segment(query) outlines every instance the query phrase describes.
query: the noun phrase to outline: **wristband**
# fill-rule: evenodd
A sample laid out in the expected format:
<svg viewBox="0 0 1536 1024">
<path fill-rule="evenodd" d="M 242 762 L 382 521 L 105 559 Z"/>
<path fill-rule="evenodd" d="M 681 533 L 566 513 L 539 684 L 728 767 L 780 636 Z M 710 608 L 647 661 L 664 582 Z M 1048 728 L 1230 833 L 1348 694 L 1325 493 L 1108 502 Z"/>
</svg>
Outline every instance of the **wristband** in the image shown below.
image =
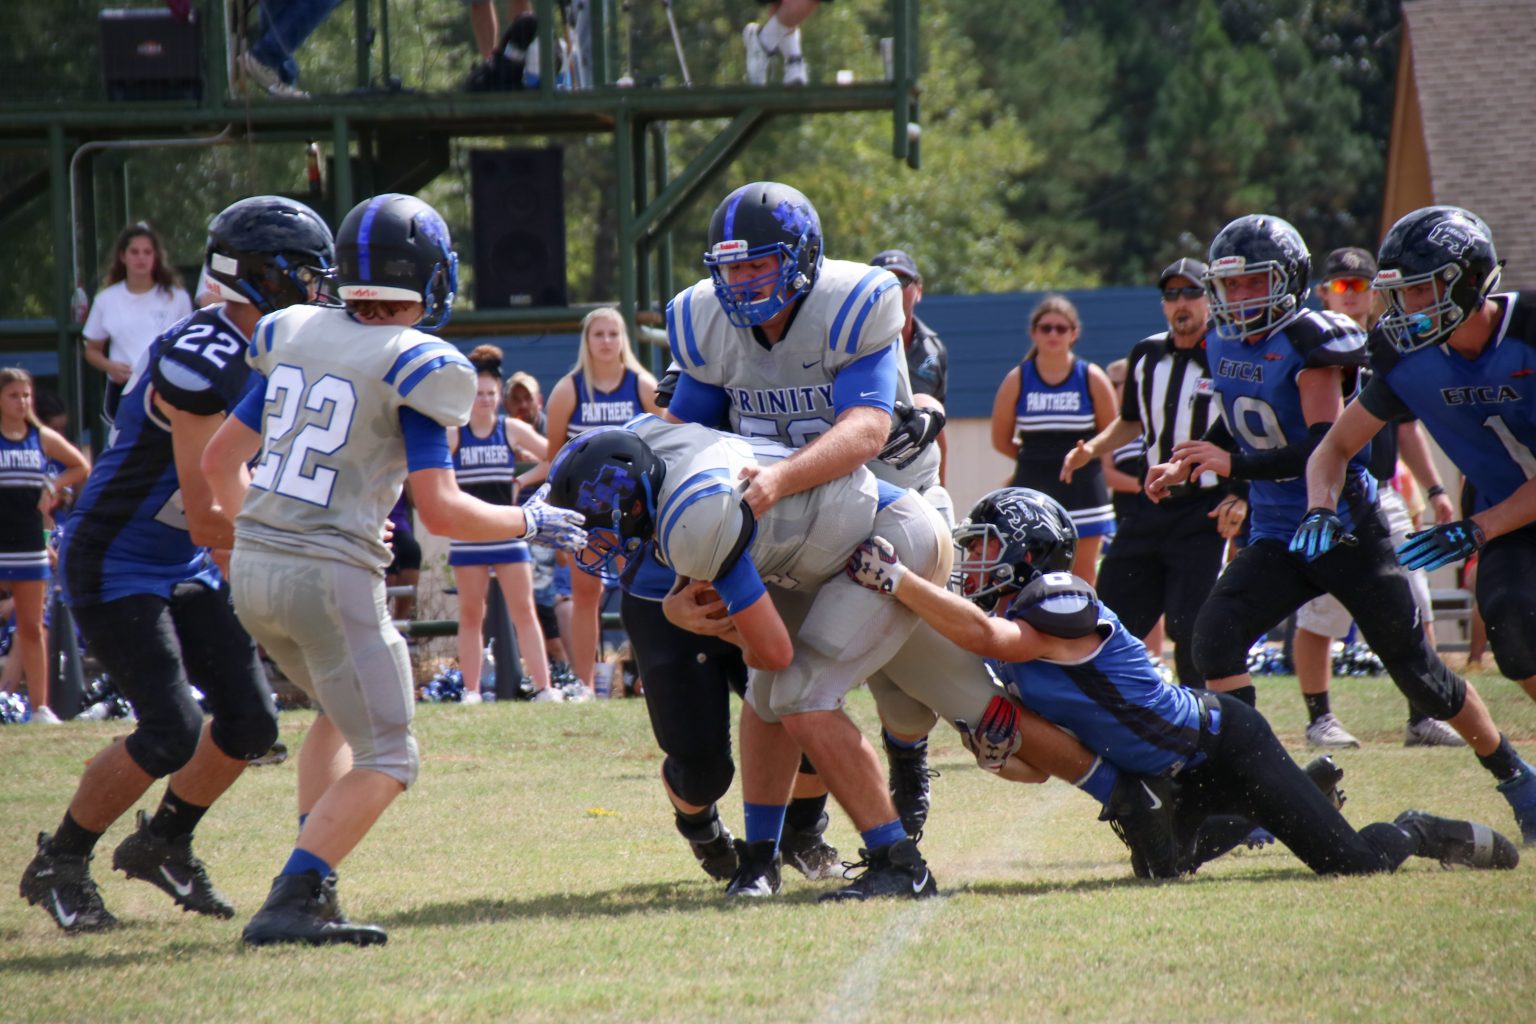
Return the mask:
<svg viewBox="0 0 1536 1024">
<path fill-rule="evenodd" d="M 1426 496 L 1431 499 L 1436 497 L 1445 495 L 1447 493 L 1445 488 L 1438 483 L 1429 487 L 1426 491 Z"/>
</svg>

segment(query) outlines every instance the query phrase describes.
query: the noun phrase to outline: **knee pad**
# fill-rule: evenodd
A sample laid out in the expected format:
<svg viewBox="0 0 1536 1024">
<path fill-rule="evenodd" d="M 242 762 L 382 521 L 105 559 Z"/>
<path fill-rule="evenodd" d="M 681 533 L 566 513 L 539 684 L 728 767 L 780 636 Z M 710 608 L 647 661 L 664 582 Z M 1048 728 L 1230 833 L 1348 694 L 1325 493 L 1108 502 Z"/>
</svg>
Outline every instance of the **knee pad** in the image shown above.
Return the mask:
<svg viewBox="0 0 1536 1024">
<path fill-rule="evenodd" d="M 248 760 L 266 753 L 276 741 L 279 733 L 277 713 L 271 701 L 250 701 L 251 706 L 242 708 L 238 715 L 214 717 L 210 731 L 211 738 L 220 751 L 235 759 Z"/>
<path fill-rule="evenodd" d="M 798 773 L 802 775 L 817 775 L 818 773 L 815 767 L 807 755 L 802 753 Z"/>
<path fill-rule="evenodd" d="M 185 765 L 193 756 L 200 738 L 202 723 L 201 709 L 189 697 L 185 703 L 177 701 L 173 709 L 167 708 L 165 714 L 141 720 L 125 742 L 129 754 L 137 765 L 148 774 L 157 779 L 171 775 Z"/>
<path fill-rule="evenodd" d="M 1201 613 L 1196 620 L 1189 646 L 1193 665 L 1203 680 L 1218 679 L 1239 675 L 1247 671 L 1247 651 L 1240 638 L 1228 625 Z"/>
<path fill-rule="evenodd" d="M 374 751 L 365 756 L 354 756 L 353 768 L 374 771 L 394 779 L 407 789 L 414 784 L 419 774 L 420 762 L 419 748 L 414 735 L 407 732 L 404 743 L 392 744 L 390 752 Z"/>
<path fill-rule="evenodd" d="M 685 802 L 697 806 L 708 806 L 723 797 L 731 785 L 734 775 L 734 764 L 728 754 L 713 758 L 681 758 L 669 755 L 663 762 L 663 777 L 674 794 Z"/>
<path fill-rule="evenodd" d="M 1373 649 L 1383 662 L 1394 682 L 1416 710 L 1431 717 L 1443 720 L 1450 719 L 1460 712 L 1465 702 L 1466 683 L 1446 666 L 1421 637 L 1410 651 Z"/>
<path fill-rule="evenodd" d="M 1536 626 L 1536 603 L 1528 594 L 1500 587 L 1487 595 L 1479 594 L 1480 606 L 1487 628 L 1488 640 L 1500 672 L 1510 679 L 1523 680 L 1536 675 L 1536 645 L 1533 645 L 1532 631 Z"/>
</svg>

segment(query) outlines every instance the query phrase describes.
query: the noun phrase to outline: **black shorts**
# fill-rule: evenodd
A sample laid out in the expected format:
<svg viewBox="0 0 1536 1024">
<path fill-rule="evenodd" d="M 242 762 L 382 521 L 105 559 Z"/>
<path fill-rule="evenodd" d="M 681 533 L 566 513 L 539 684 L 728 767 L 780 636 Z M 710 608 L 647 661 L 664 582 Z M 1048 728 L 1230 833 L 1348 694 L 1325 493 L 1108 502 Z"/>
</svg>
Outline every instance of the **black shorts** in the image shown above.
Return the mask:
<svg viewBox="0 0 1536 1024">
<path fill-rule="evenodd" d="M 1488 542 L 1479 554 L 1476 587 L 1477 604 L 1487 626 L 1488 640 L 1501 673 L 1514 680 L 1524 680 L 1536 676 L 1536 585 L 1536 526 L 1529 526 Z"/>
<path fill-rule="evenodd" d="M 419 571 L 422 564 L 422 548 L 411 532 L 396 532 L 391 539 L 390 547 L 393 555 L 393 560 L 385 571 L 387 576 L 395 575 L 402 571 Z"/>
</svg>

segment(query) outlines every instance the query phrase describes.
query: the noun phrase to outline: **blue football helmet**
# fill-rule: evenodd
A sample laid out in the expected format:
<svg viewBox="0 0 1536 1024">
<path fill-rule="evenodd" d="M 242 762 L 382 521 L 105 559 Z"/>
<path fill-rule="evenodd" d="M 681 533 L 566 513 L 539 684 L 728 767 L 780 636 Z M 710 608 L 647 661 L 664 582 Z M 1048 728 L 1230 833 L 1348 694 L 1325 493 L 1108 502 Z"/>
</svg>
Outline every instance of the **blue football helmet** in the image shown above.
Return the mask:
<svg viewBox="0 0 1536 1024">
<path fill-rule="evenodd" d="M 425 309 L 419 329 L 433 332 L 448 323 L 458 286 L 458 255 L 454 252 L 447 225 L 435 209 L 414 196 L 393 193 L 376 196 L 357 205 L 343 221 L 337 236 L 337 294 L 342 300 L 421 301 Z"/>
<path fill-rule="evenodd" d="M 709 270 L 717 297 L 733 327 L 748 327 L 764 323 L 814 286 L 823 260 L 823 238 L 818 213 L 803 193 L 779 182 L 757 182 L 735 189 L 716 209 L 709 224 L 709 246 L 703 261 Z M 731 264 L 777 256 L 779 266 L 751 280 L 729 282 L 724 269 Z"/>
<path fill-rule="evenodd" d="M 209 222 L 204 264 L 212 289 L 227 301 L 255 306 L 263 314 L 308 301 L 332 269 L 335 257 L 332 232 L 320 216 L 302 203 L 284 197 L 265 195 L 240 200 L 221 211 Z"/>
<path fill-rule="evenodd" d="M 545 499 L 550 504 L 584 513 L 588 545 L 574 554 L 577 567 L 592 575 L 613 579 L 617 571 L 616 560 L 631 560 L 654 535 L 656 505 L 665 476 L 665 465 L 642 439 L 624 427 L 610 426 L 588 430 L 571 439 L 556 456 L 549 473 L 549 491 Z"/>
<path fill-rule="evenodd" d="M 1296 229 L 1283 219 L 1268 215 L 1259 214 L 1240 217 L 1224 227 L 1210 244 L 1208 269 L 1202 281 L 1210 297 L 1210 311 L 1220 336 L 1227 339 L 1245 339 L 1273 331 L 1301 310 L 1306 297 L 1311 267 L 1310 253 Z M 1267 294 L 1238 302 L 1227 299 L 1226 280 L 1259 272 L 1268 275 Z"/>
<path fill-rule="evenodd" d="M 1419 209 L 1401 218 L 1388 232 L 1379 250 L 1379 270 L 1372 287 L 1384 294 L 1389 305 L 1378 324 L 1391 344 L 1404 354 L 1442 341 L 1482 305 L 1498 285 L 1503 262 L 1498 258 L 1489 226 L 1477 215 L 1455 206 L 1436 206 Z M 1410 313 L 1405 307 L 1406 291 L 1421 285 L 1433 286 L 1431 303 Z"/>
</svg>

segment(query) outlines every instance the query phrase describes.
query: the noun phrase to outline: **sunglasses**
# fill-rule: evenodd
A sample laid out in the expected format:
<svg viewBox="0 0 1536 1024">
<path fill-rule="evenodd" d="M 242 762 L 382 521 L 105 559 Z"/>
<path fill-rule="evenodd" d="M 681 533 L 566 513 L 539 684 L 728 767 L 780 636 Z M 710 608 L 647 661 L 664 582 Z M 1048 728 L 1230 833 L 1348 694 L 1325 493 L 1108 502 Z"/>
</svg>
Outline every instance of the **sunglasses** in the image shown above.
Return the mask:
<svg viewBox="0 0 1536 1024">
<path fill-rule="evenodd" d="M 1042 334 L 1058 334 L 1065 335 L 1070 333 L 1075 329 L 1072 325 L 1053 322 L 1051 323 L 1037 323 L 1032 329 Z"/>
<path fill-rule="evenodd" d="M 1326 288 L 1334 294 L 1339 295 L 1351 292 L 1359 294 L 1368 291 L 1370 287 L 1370 282 L 1362 278 L 1338 278 L 1326 283 Z"/>
<path fill-rule="evenodd" d="M 1202 297 L 1206 294 L 1204 287 L 1196 285 L 1172 288 L 1163 288 L 1162 293 L 1163 302 L 1173 302 L 1179 299 L 1194 300 Z"/>
</svg>

